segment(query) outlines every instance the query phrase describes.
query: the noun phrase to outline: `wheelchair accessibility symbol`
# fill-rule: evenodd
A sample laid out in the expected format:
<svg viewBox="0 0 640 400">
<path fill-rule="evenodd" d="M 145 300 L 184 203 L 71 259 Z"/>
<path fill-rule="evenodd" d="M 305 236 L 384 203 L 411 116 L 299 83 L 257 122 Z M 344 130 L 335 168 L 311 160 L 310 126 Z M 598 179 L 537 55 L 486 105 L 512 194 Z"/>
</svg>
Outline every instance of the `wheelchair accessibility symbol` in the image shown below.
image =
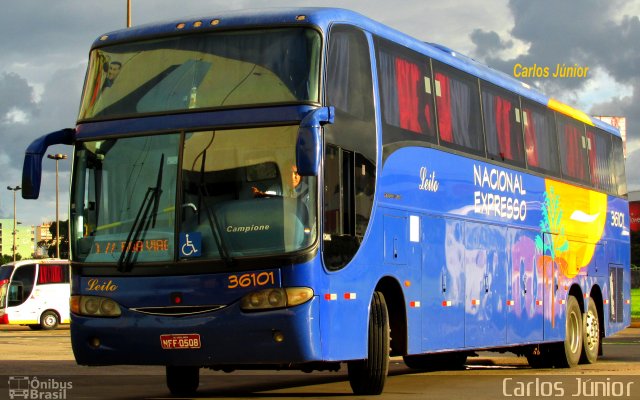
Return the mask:
<svg viewBox="0 0 640 400">
<path fill-rule="evenodd" d="M 194 232 L 184 233 L 180 232 L 180 258 L 186 258 L 201 257 L 201 232 Z"/>
</svg>

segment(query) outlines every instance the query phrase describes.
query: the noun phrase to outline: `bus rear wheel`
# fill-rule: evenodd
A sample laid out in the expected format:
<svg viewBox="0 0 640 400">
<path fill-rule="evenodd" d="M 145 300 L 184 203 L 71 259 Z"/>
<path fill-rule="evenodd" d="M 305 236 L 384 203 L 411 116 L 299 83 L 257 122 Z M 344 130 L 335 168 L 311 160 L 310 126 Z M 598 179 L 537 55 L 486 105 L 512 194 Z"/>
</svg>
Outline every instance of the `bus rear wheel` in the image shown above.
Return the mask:
<svg viewBox="0 0 640 400">
<path fill-rule="evenodd" d="M 350 384 L 354 394 L 361 395 L 377 395 L 382 393 L 388 371 L 390 346 L 390 332 L 388 312 L 385 299 L 381 292 L 374 292 L 370 310 L 368 337 L 368 352 L 366 360 L 362 360 L 352 361 L 348 363 L 348 373 Z"/>
<path fill-rule="evenodd" d="M 40 325 L 42 329 L 47 330 L 51 330 L 56 329 L 60 321 L 58 316 L 55 312 L 51 311 L 45 311 L 41 316 L 40 321 Z"/>
<path fill-rule="evenodd" d="M 556 366 L 562 368 L 569 368 L 574 367 L 579 363 L 582 351 L 583 343 L 583 328 L 582 313 L 578 302 L 574 296 L 569 296 L 567 301 L 566 314 L 566 330 L 564 343 L 560 343 L 560 351 L 557 353 Z"/>
<path fill-rule="evenodd" d="M 166 366 L 166 383 L 168 388 L 173 396 L 182 397 L 189 397 L 195 394 L 199 385 L 199 367 L 175 366 Z"/>
<path fill-rule="evenodd" d="M 592 364 L 597 361 L 600 344 L 600 329 L 598 313 L 596 306 L 592 299 L 588 303 L 587 311 L 583 316 L 583 343 L 582 354 L 580 360 L 581 363 Z"/>
</svg>

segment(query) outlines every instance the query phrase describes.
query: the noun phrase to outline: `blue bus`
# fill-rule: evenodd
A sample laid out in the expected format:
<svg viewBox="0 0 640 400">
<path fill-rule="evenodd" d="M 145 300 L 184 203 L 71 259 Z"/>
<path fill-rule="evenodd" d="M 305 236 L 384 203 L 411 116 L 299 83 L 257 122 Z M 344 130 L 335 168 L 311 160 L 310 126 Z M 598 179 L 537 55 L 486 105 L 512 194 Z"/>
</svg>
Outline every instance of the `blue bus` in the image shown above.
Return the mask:
<svg viewBox="0 0 640 400">
<path fill-rule="evenodd" d="M 27 150 L 23 173 L 23 198 L 38 198 L 42 157 L 49 145 L 65 143 L 74 147 L 70 200 L 70 233 L 72 274 L 71 337 L 76 362 L 89 366 L 130 364 L 166 366 L 167 386 L 174 395 L 192 395 L 198 388 L 200 367 L 224 370 L 265 369 L 336 370 L 346 363 L 350 385 L 356 394 L 382 393 L 390 356 L 400 356 L 414 369 L 459 368 L 476 349 L 508 351 L 527 357 L 533 367 L 572 367 L 580 363 L 593 363 L 602 352 L 601 339 L 630 325 L 630 256 L 629 217 L 621 138 L 617 130 L 512 78 L 439 45 L 419 41 L 358 14 L 341 9 L 307 8 L 232 12 L 118 30 L 98 37 L 91 49 L 77 126 L 50 133 L 34 141 Z"/>
</svg>

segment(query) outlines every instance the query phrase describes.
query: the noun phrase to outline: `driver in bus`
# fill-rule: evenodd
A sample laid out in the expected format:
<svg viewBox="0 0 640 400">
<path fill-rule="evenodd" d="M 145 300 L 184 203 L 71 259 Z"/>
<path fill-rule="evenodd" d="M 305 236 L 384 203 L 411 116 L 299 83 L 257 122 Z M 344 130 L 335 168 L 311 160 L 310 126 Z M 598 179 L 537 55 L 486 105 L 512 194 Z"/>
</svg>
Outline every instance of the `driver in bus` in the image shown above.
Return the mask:
<svg viewBox="0 0 640 400">
<path fill-rule="evenodd" d="M 306 205 L 309 199 L 309 189 L 307 183 L 302 181 L 302 177 L 298 173 L 296 164 L 291 166 L 291 186 L 290 197 L 300 199 Z M 282 195 L 288 193 L 278 193 L 283 191 L 279 189 L 270 188 L 265 191 L 261 190 L 254 185 L 251 190 L 254 197 L 259 198 Z"/>
</svg>

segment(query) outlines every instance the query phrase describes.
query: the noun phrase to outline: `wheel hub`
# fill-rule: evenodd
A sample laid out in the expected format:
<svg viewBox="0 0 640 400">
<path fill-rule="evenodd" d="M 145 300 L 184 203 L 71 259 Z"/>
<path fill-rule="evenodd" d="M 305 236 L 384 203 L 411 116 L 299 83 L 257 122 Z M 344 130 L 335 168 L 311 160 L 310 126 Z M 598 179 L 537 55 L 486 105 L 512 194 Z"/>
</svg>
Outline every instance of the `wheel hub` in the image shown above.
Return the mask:
<svg viewBox="0 0 640 400">
<path fill-rule="evenodd" d="M 591 311 L 586 314 L 585 326 L 586 344 L 590 350 L 597 346 L 599 337 L 599 331 L 597 323 L 597 319 Z"/>
</svg>

